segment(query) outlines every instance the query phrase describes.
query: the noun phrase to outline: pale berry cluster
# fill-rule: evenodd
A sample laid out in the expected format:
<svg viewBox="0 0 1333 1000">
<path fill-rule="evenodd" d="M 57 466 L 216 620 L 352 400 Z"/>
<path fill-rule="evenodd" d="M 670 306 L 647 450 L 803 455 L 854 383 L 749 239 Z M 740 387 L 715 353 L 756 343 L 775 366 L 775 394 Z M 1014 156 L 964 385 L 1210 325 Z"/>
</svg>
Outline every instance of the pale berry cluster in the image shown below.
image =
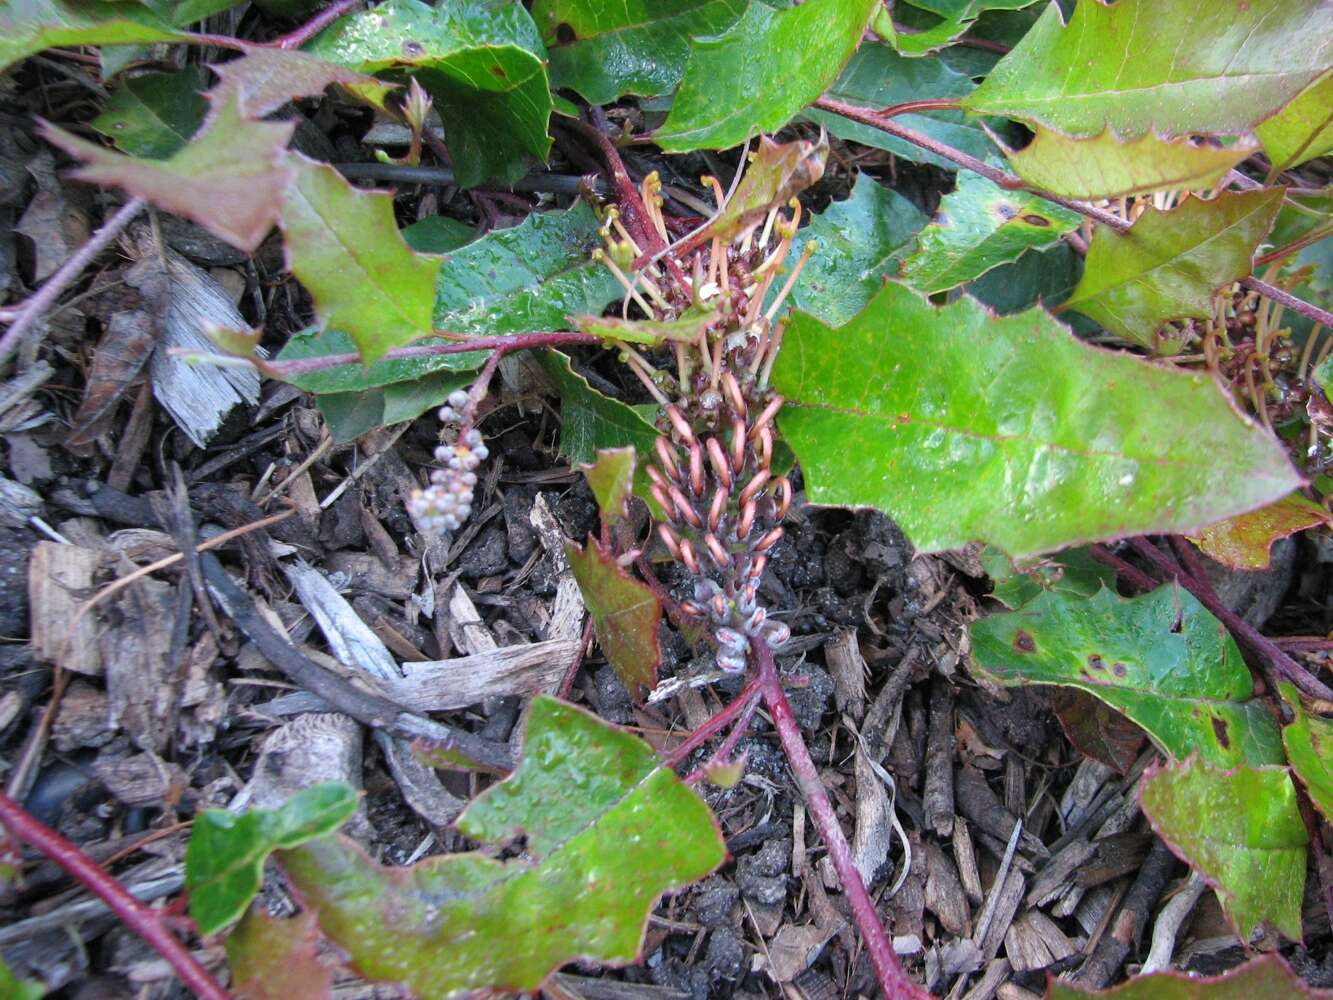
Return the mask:
<svg viewBox="0 0 1333 1000">
<path fill-rule="evenodd" d="M 430 472 L 431 486 L 415 492 L 409 501 L 409 511 L 425 531 L 456 530 L 470 516 L 477 477 L 475 469 L 488 457 L 489 452 L 477 430 L 468 428 L 454 444 L 442 444 L 435 449 L 435 459 L 442 467 Z M 453 422 L 462 419 L 461 413 L 468 401 L 467 394 L 458 389 L 449 396 L 448 403 L 438 411 L 442 422 Z"/>
</svg>

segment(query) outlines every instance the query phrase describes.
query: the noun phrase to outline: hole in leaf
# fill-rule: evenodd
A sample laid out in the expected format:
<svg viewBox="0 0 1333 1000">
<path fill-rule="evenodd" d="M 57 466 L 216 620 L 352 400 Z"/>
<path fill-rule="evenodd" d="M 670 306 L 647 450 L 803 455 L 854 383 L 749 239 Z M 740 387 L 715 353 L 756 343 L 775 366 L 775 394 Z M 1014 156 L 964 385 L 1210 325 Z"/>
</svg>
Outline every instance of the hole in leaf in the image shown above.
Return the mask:
<svg viewBox="0 0 1333 1000">
<path fill-rule="evenodd" d="M 1212 727 L 1216 738 L 1220 746 L 1224 749 L 1229 749 L 1231 745 L 1227 724 L 1224 720 L 1214 717 L 1211 720 Z"/>
<path fill-rule="evenodd" d="M 556 28 L 556 39 L 559 44 L 566 45 L 573 43 L 577 38 L 575 30 L 568 23 L 562 22 Z"/>
</svg>

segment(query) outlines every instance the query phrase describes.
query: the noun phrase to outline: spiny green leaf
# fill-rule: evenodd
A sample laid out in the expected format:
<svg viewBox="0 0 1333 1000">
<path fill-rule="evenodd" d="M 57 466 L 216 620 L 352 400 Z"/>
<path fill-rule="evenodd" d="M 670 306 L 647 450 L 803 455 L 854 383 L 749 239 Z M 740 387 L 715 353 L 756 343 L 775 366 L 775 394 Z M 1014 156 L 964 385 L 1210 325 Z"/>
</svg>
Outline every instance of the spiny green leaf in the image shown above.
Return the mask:
<svg viewBox="0 0 1333 1000">
<path fill-rule="evenodd" d="M 570 357 L 558 351 L 547 351 L 542 354 L 542 367 L 551 378 L 561 398 L 561 413 L 560 454 L 572 462 L 591 463 L 601 449 L 633 446 L 640 454 L 651 454 L 658 433 L 656 428 L 633 407 L 605 395 L 592 388 L 587 379 L 573 370 Z"/>
<path fill-rule="evenodd" d="M 1093 558 L 1088 548 L 1076 548 L 1063 551 L 1058 556 L 1039 560 L 1032 564 L 1019 566 L 1006 554 L 992 546 L 986 546 L 977 557 L 993 583 L 992 597 L 1010 609 L 1020 608 L 1044 592 L 1049 591 L 1072 597 L 1091 597 L 1104 587 L 1115 586 L 1115 572 Z"/>
<path fill-rule="evenodd" d="M 1166 753 L 1181 761 L 1196 751 L 1204 760 L 1222 767 L 1281 763 L 1284 759 L 1277 729 L 1264 703 L 1253 698 L 1253 679 L 1232 637 L 1192 595 L 1173 584 L 1132 599 L 1121 598 L 1107 587 L 1090 597 L 1046 591 L 1014 612 L 986 616 L 970 625 L 974 662 L 984 674 L 1005 685 L 1044 684 L 1075 687 L 1102 700 L 1141 726 Z"/>
<path fill-rule="evenodd" d="M 475 377 L 471 372 L 438 371 L 412 381 L 390 383 L 379 387 L 353 392 L 332 393 L 316 396 L 316 401 L 327 422 L 335 443 L 348 442 L 376 428 L 411 421 L 430 409 L 442 405 L 452 391 L 465 386 Z"/>
<path fill-rule="evenodd" d="M 635 471 L 637 465 L 635 448 L 631 447 L 602 449 L 597 452 L 596 461 L 590 465 L 584 465 L 581 469 L 598 504 L 602 526 L 608 531 L 613 531 L 627 516 L 626 502 L 631 493 Z"/>
<path fill-rule="evenodd" d="M 0 8 L 0 72 L 32 54 L 57 46 L 142 44 L 183 40 L 184 35 L 169 22 L 144 5 L 94 0 L 11 0 Z"/>
<path fill-rule="evenodd" d="M 438 1000 L 472 990 L 534 991 L 555 968 L 576 958 L 622 965 L 636 960 L 649 911 L 663 892 L 703 877 L 723 861 L 726 849 L 707 806 L 640 740 L 572 706 L 539 695 L 528 713 L 522 762 L 512 777 L 484 792 L 457 821 L 463 835 L 496 847 L 521 832 L 528 837 L 523 856 L 505 863 L 478 852 L 430 858 L 408 869 L 382 869 L 346 838 L 323 838 L 280 856 L 284 868 L 328 936 L 351 957 L 352 964 L 368 978 L 402 984 L 421 1000 Z"/>
<path fill-rule="evenodd" d="M 658 631 L 662 615 L 661 603 L 647 585 L 631 576 L 617 564 L 615 554 L 591 536 L 583 548 L 566 541 L 566 555 L 593 622 L 599 646 L 615 673 L 635 700 L 640 700 L 656 686 L 660 654 Z"/>
<path fill-rule="evenodd" d="M 1109 128 L 1096 137 L 1078 139 L 1038 126 L 1031 143 L 1019 151 L 1005 151 L 1016 173 L 1031 184 L 1052 194 L 1073 198 L 1108 198 L 1165 190 L 1206 190 L 1213 187 L 1230 169 L 1256 152 L 1258 143 L 1246 136 L 1229 144 L 1188 136 L 1165 140 L 1150 132 L 1131 140 L 1121 140 Z"/>
<path fill-rule="evenodd" d="M 1140 803 L 1157 834 L 1216 889 L 1223 908 L 1244 942 L 1250 940 L 1253 930 L 1265 923 L 1292 940 L 1301 939 L 1301 903 L 1305 879 L 1307 833 L 1297 805 L 1295 789 L 1286 767 L 1240 768 L 1227 772 L 1195 758 L 1165 767 L 1149 769 L 1144 775 Z"/>
<path fill-rule="evenodd" d="M 1251 274 L 1254 250 L 1270 229 L 1283 197 L 1280 189 L 1225 193 L 1210 201 L 1190 197 L 1169 212 L 1149 207 L 1127 232 L 1119 233 L 1099 226 L 1089 248 L 1083 278 L 1063 307 L 1078 310 L 1127 340 L 1148 347 L 1156 346 L 1155 332 L 1166 321 L 1188 317 L 1206 318 L 1211 314 L 1212 296 L 1218 288 Z"/>
<path fill-rule="evenodd" d="M 739 144 L 758 133 L 777 131 L 832 85 L 854 51 L 879 0 L 809 0 L 798 6 L 779 11 L 753 0 L 740 20 L 723 35 L 693 40 L 690 59 L 666 122 L 653 137 L 664 150 L 680 152 L 703 148 L 725 148 Z"/>
<path fill-rule="evenodd" d="M 232 979 L 232 990 L 244 1000 L 326 1000 L 331 994 L 334 968 L 319 961 L 319 932 L 313 912 L 307 911 L 286 919 L 271 918 L 260 904 L 251 906 L 239 925 L 227 936 L 225 946 Z"/>
<path fill-rule="evenodd" d="M 790 321 L 773 375 L 774 386 L 788 401 L 778 419 L 801 464 L 810 498 L 817 503 L 875 507 L 893 516 L 920 551 L 941 551 L 982 539 L 1020 558 L 1090 540 L 1153 532 L 1189 531 L 1282 497 L 1302 482 L 1281 449 L 1262 429 L 1244 420 L 1208 377 L 1161 369 L 1136 358 L 1090 347 L 1039 309 L 998 319 L 969 297 L 938 309 L 906 287 L 891 282 L 853 321 L 836 330 L 801 312 Z"/>
<path fill-rule="evenodd" d="M 295 176 L 284 201 L 281 219 L 290 270 L 312 294 L 321 326 L 347 332 L 368 365 L 390 350 L 432 332 L 436 277 L 442 264 L 439 257 L 415 254 L 405 243 L 393 218 L 393 194 L 360 191 L 330 167 L 293 153 Z"/>
<path fill-rule="evenodd" d="M 1275 541 L 1319 524 L 1333 523 L 1333 518 L 1325 508 L 1298 493 L 1293 493 L 1276 502 L 1247 513 L 1207 526 L 1193 539 L 1202 551 L 1211 558 L 1234 569 L 1263 570 L 1270 568 L 1270 547 Z"/>
<path fill-rule="evenodd" d="M 196 815 L 185 857 L 185 879 L 191 916 L 204 936 L 215 933 L 240 918 L 261 887 L 263 862 L 276 849 L 293 847 L 336 830 L 355 812 L 359 796 L 353 789 L 338 783 L 324 783 L 297 793 L 278 810 L 254 809 L 240 815 L 221 809 L 207 809 Z"/>
<path fill-rule="evenodd" d="M 903 262 L 902 277 L 908 284 L 929 294 L 954 288 L 1022 255 L 1026 250 L 1047 248 L 1080 224 L 1082 216 L 1030 193 L 1006 191 L 982 176 L 965 171 L 959 173 L 956 190 L 944 196 L 933 219 L 917 236 L 917 250 Z"/>
<path fill-rule="evenodd" d="M 883 285 L 886 278 L 895 273 L 913 235 L 926 223 L 926 216 L 915 204 L 866 175 L 859 175 L 848 198 L 832 204 L 795 235 L 790 258 L 798 258 L 809 240 L 818 240 L 819 248 L 809 260 L 791 294 L 792 304 L 830 324 L 842 324 L 854 317 Z"/>
<path fill-rule="evenodd" d="M 1258 126 L 1256 132 L 1270 160 L 1274 171 L 1286 170 L 1333 150 L 1333 74 L 1328 74 L 1298 96 L 1279 113 Z"/>
<path fill-rule="evenodd" d="M 829 91 L 828 97 L 874 110 L 918 98 L 925 93 L 935 98 L 958 98 L 969 94 L 975 86 L 969 77 L 951 70 L 937 59 L 908 59 L 885 45 L 863 43 Z M 993 153 L 994 147 L 979 124 L 960 111 L 944 110 L 905 114 L 894 118 L 896 122 L 982 160 Z M 897 137 L 831 112 L 810 108 L 803 115 L 820 124 L 840 138 L 887 151 L 913 162 L 929 163 L 953 172 L 958 165 Z"/>
<path fill-rule="evenodd" d="M 212 119 L 196 137 L 167 160 L 136 159 L 108 150 L 43 122 L 41 132 L 47 140 L 87 164 L 72 173 L 76 179 L 122 188 L 164 209 L 193 220 L 244 251 L 253 252 L 277 220 L 291 171 L 284 151 L 295 123 L 245 121 L 233 101 L 215 106 Z"/>
<path fill-rule="evenodd" d="M 655 96 L 672 92 L 681 80 L 689 54 L 691 38 L 715 35 L 734 25 L 745 7 L 745 0 L 638 0 L 612 5 L 586 0 L 536 0 L 531 11 L 549 51 L 552 88 L 569 87 L 579 92 L 591 105 L 607 104 L 624 95 Z"/>
<path fill-rule="evenodd" d="M 342 18 L 316 37 L 306 49 L 313 55 L 367 73 L 389 73 L 395 79 L 416 78 L 433 99 L 441 118 L 459 185 L 470 188 L 492 178 L 513 182 L 527 172 L 526 155 L 545 160 L 550 147 L 547 126 L 552 105 L 544 59 L 547 54 L 532 19 L 523 4 L 464 2 L 435 6 L 416 0 L 386 0 L 374 8 Z"/>
<path fill-rule="evenodd" d="M 964 291 L 1001 315 L 1010 315 L 1040 304 L 1050 308 L 1063 302 L 1077 285 L 1083 270 L 1083 259 L 1067 242 L 1063 241 L 1044 251 L 1026 252 L 1015 261 L 999 266 L 965 286 Z"/>
<path fill-rule="evenodd" d="M 875 31 L 905 56 L 917 57 L 926 55 L 950 44 L 966 33 L 979 16 L 987 10 L 1017 10 L 1031 5 L 1037 0 L 919 0 L 911 5 L 901 4 L 894 11 L 899 17 L 910 16 L 915 8 L 921 8 L 939 16 L 940 20 L 930 24 L 894 25 L 887 7 L 880 12 L 873 25 Z M 918 17 L 910 17 L 913 22 L 923 21 Z"/>
<path fill-rule="evenodd" d="M 447 254 L 475 241 L 478 237 L 477 231 L 471 226 L 459 220 L 444 215 L 434 215 L 419 220 L 405 227 L 400 233 L 412 249 L 420 253 Z"/>
<path fill-rule="evenodd" d="M 1298 977 L 1278 954 L 1266 954 L 1234 968 L 1219 976 L 1203 976 L 1174 970 L 1133 977 L 1129 981 L 1108 990 L 1089 989 L 1054 977 L 1050 979 L 1046 1000 L 1260 1000 L 1333 1000 L 1333 991 L 1312 988 Z"/>
<path fill-rule="evenodd" d="M 384 111 L 384 100 L 397 86 L 300 51 L 257 46 L 245 46 L 243 57 L 211 66 L 221 81 L 211 93 L 215 103 L 231 99 L 233 93 L 247 118 L 264 118 L 296 98 L 320 96 L 330 85 L 338 84 L 352 95 L 373 107 Z"/>
<path fill-rule="evenodd" d="M 1068 135 L 1096 136 L 1109 127 L 1123 138 L 1135 138 L 1151 131 L 1165 137 L 1194 133 L 1233 134 L 1245 133 L 1273 114 L 1327 70 L 1333 59 L 1333 6 L 1300 0 L 1265 0 L 1241 5 L 1200 4 L 1193 0 L 1119 0 L 1115 3 L 1078 3 L 1066 28 L 1057 5 L 1049 5 L 1035 26 L 963 103 L 974 113 L 1002 115 L 1039 124 Z"/>
<path fill-rule="evenodd" d="M 1333 721 L 1309 713 L 1305 710 L 1295 685 L 1282 681 L 1278 686 L 1283 698 L 1293 713 L 1292 722 L 1283 727 L 1283 739 L 1293 771 L 1309 793 L 1310 799 L 1327 819 L 1333 820 Z"/>
<path fill-rule="evenodd" d="M 205 73 L 201 67 L 190 67 L 173 73 L 148 73 L 125 80 L 112 94 L 103 112 L 90 123 L 96 130 L 114 141 L 121 150 L 130 155 L 148 159 L 168 159 L 187 144 L 203 122 L 208 107 L 202 93 L 205 87 Z"/>
</svg>

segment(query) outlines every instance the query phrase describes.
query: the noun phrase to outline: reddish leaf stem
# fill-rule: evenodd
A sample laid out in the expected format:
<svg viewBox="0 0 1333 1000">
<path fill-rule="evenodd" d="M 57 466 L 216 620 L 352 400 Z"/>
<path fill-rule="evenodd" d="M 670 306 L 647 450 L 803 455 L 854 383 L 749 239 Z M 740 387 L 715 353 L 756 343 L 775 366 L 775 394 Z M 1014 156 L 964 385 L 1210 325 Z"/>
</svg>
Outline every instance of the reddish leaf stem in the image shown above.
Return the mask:
<svg viewBox="0 0 1333 1000">
<path fill-rule="evenodd" d="M 221 987 L 180 941 L 171 934 L 157 914 L 134 897 L 110 875 L 71 842 L 33 817 L 19 803 L 0 792 L 0 822 L 9 831 L 38 850 L 103 901 L 114 914 L 164 958 L 187 987 L 203 1000 L 231 1000 L 230 994 Z"/>
<path fill-rule="evenodd" d="M 601 339 L 593 335 L 573 332 L 538 332 L 534 333 L 475 337 L 445 344 L 412 346 L 398 348 L 388 351 L 378 360 L 394 360 L 438 356 L 489 350 L 507 353 L 515 350 L 573 345 L 591 345 L 601 343 Z M 340 366 L 362 364 L 360 353 L 345 353 L 283 361 L 264 362 L 261 367 L 266 374 L 279 379 L 287 379 L 312 372 Z M 469 337 L 465 334 L 436 333 L 435 336 Z"/>
<path fill-rule="evenodd" d="M 885 119 L 905 114 L 936 110 L 960 110 L 960 99 L 921 99 L 904 102 L 879 109 L 877 113 L 880 117 Z"/>
<path fill-rule="evenodd" d="M 748 729 L 762 697 L 762 693 L 756 688 L 726 738 L 709 760 L 685 778 L 686 783 L 693 785 L 706 778 L 708 770 L 715 764 L 724 764 L 730 760 L 737 745 Z"/>
<path fill-rule="evenodd" d="M 567 701 L 575 679 L 589 648 L 594 628 L 592 616 L 588 616 L 585 620 L 579 645 L 573 658 L 563 677 L 556 696 Z"/>
<path fill-rule="evenodd" d="M 803 739 L 776 669 L 771 648 L 761 639 L 753 639 L 751 649 L 757 677 L 780 740 L 808 809 L 823 839 L 834 867 L 846 893 L 854 917 L 886 1000 L 929 1000 L 930 994 L 909 977 L 899 961 L 853 859 L 851 848 L 842 830 L 829 797 Z"/>
<path fill-rule="evenodd" d="M 705 743 L 723 729 L 728 723 L 746 710 L 747 704 L 757 701 L 760 696 L 760 679 L 756 678 L 747 683 L 733 701 L 693 731 L 689 736 L 666 755 L 665 762 L 667 766 L 674 767 L 697 748 Z"/>
<path fill-rule="evenodd" d="M 344 14 L 360 4 L 362 0 L 338 0 L 292 32 L 270 41 L 267 45 L 281 49 L 293 49 L 298 48 Z"/>
<path fill-rule="evenodd" d="M 1312 652 L 1333 650 L 1333 638 L 1314 636 L 1289 636 L 1275 638 L 1274 642 L 1285 650 L 1304 651 Z"/>
<path fill-rule="evenodd" d="M 1134 566 L 1113 553 L 1105 545 L 1092 545 L 1091 553 L 1094 559 L 1113 569 L 1118 575 L 1135 588 L 1145 592 L 1150 591 L 1159 586 L 1159 582 Z"/>
</svg>

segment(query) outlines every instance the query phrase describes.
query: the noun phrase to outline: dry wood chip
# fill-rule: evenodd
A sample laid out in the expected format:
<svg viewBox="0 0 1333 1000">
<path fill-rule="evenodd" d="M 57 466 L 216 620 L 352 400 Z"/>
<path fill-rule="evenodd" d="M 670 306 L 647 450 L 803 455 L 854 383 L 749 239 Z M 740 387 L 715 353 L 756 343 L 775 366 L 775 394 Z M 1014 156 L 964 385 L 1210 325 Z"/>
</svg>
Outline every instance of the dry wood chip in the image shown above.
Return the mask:
<svg viewBox="0 0 1333 1000">
<path fill-rule="evenodd" d="M 869 668 L 860 650 L 855 629 L 838 630 L 825 644 L 825 661 L 834 682 L 835 706 L 840 713 L 848 713 L 859 725 L 865 708 L 866 678 Z"/>
<path fill-rule="evenodd" d="M 923 805 L 926 826 L 942 837 L 950 836 L 955 820 L 954 785 L 954 694 L 952 682 L 938 674 L 931 679 L 929 713 L 925 759 L 925 784 L 923 794 Z"/>
<path fill-rule="evenodd" d="M 164 582 L 145 577 L 134 582 L 109 600 L 104 608 L 107 623 L 100 637 L 109 704 L 109 726 L 123 728 L 138 747 L 160 753 L 174 734 L 178 707 L 178 673 L 172 652 L 172 638 L 177 612 L 176 588 Z"/>
<path fill-rule="evenodd" d="M 815 925 L 795 925 L 789 924 L 782 927 L 768 944 L 766 970 L 776 983 L 789 983 L 812 964 L 832 935 L 830 932 Z"/>
<path fill-rule="evenodd" d="M 546 633 L 548 638 L 581 638 L 585 608 L 580 590 L 568 563 L 564 549 L 564 536 L 543 494 L 538 494 L 528 517 L 558 576 L 556 594 L 553 600 Z"/>
<path fill-rule="evenodd" d="M 375 739 L 406 802 L 420 816 L 435 827 L 446 827 L 460 815 L 467 803 L 446 790 L 434 769 L 419 759 L 406 741 L 391 738 L 381 732 L 376 732 Z"/>
<path fill-rule="evenodd" d="M 116 799 L 131 807 L 162 807 L 167 800 L 175 801 L 188 785 L 185 773 L 178 765 L 161 760 L 156 754 L 146 752 L 118 758 L 99 758 L 94 764 L 94 770 L 99 780 Z"/>
<path fill-rule="evenodd" d="M 972 904 L 980 906 L 985 898 L 978 868 L 975 850 L 969 826 L 964 820 L 954 824 L 952 843 L 954 857 L 957 863 L 960 879 L 965 893 Z"/>
<path fill-rule="evenodd" d="M 944 929 L 956 936 L 970 937 L 972 932 L 970 912 L 956 866 L 946 853 L 932 841 L 925 844 L 927 875 L 925 894 L 925 907 L 935 915 Z"/>
<path fill-rule="evenodd" d="M 251 779 L 232 806 L 274 809 L 280 807 L 296 792 L 323 782 L 341 782 L 357 789 L 362 788 L 362 728 L 353 719 L 337 712 L 303 714 L 275 730 L 265 738 Z M 355 836 L 363 837 L 372 833 L 361 803 L 347 830 Z"/>
<path fill-rule="evenodd" d="M 58 751 L 65 753 L 84 748 L 94 748 L 104 746 L 114 738 L 115 732 L 108 724 L 108 701 L 104 692 L 81 680 L 76 680 L 69 685 L 63 695 L 54 721 L 51 734 L 53 744 Z"/>
<path fill-rule="evenodd" d="M 1032 910 L 1018 917 L 1010 926 L 1005 936 L 1006 955 L 1014 970 L 1021 972 L 1044 968 L 1073 954 L 1076 949 L 1055 923 L 1039 911 Z"/>
<path fill-rule="evenodd" d="M 1006 958 L 997 958 L 988 964 L 982 978 L 964 995 L 963 1000 L 992 1000 L 1000 986 L 1007 981 L 1012 973 L 1011 966 Z"/>
<path fill-rule="evenodd" d="M 91 613 L 74 622 L 79 608 L 92 593 L 93 576 L 100 563 L 100 553 L 88 548 L 44 541 L 36 544 L 31 551 L 28 569 L 28 594 L 31 613 L 31 639 L 34 652 L 39 660 L 60 665 L 64 669 L 87 675 L 100 675 L 103 671 L 103 663 L 97 638 L 96 619 Z"/>
</svg>

